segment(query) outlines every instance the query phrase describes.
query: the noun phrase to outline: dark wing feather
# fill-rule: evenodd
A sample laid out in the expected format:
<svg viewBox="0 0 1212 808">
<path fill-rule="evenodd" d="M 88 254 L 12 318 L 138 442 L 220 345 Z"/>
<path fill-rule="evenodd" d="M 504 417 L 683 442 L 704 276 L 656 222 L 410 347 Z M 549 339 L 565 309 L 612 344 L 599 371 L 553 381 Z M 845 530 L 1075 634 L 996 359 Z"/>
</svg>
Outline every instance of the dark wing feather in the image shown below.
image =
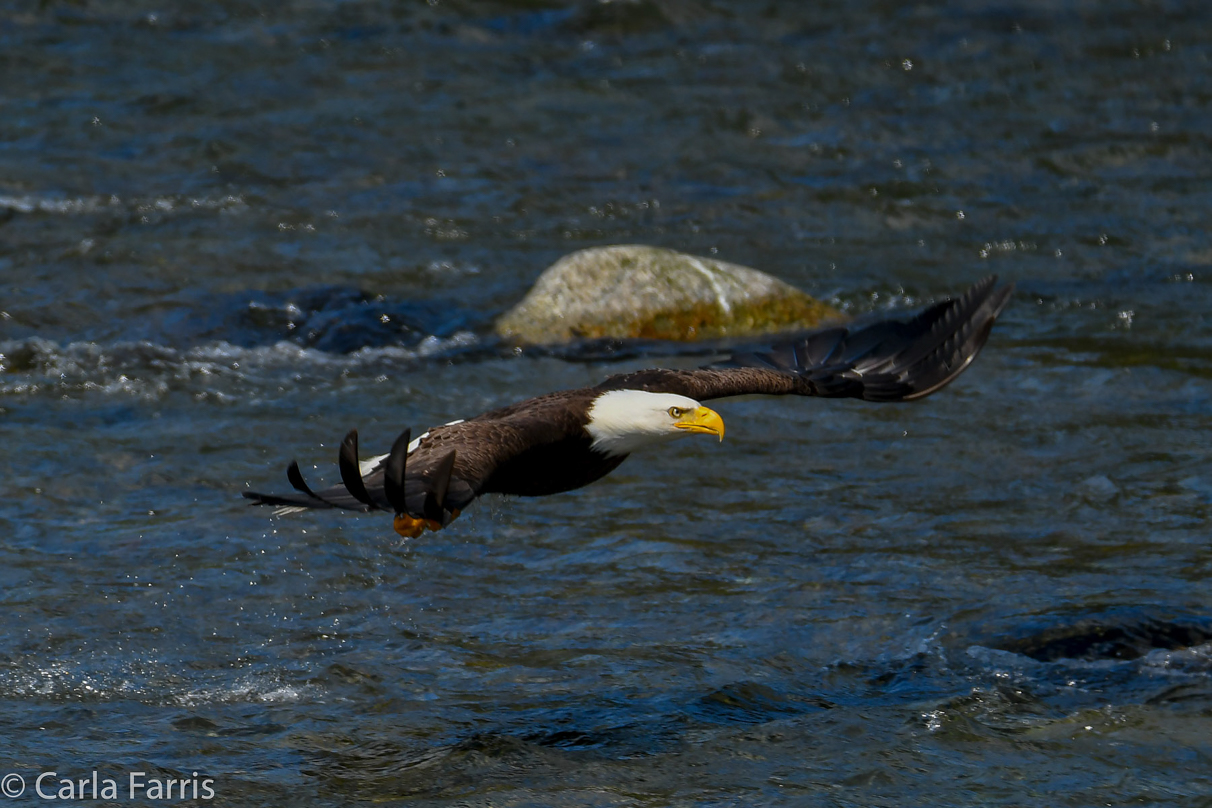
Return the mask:
<svg viewBox="0 0 1212 808">
<path fill-rule="evenodd" d="M 381 485 L 383 497 L 397 513 L 407 512 L 407 480 L 405 475 L 407 464 L 408 449 L 411 439 L 411 429 L 405 429 L 395 441 L 388 456 L 382 466 Z"/>
<path fill-rule="evenodd" d="M 242 492 L 244 497 L 253 500 L 253 504 L 273 505 L 288 508 L 335 508 L 365 512 L 376 509 L 357 498 L 342 485 L 315 492 L 307 485 L 303 478 L 296 462 L 292 460 L 287 471 L 288 480 L 298 493 L 290 494 L 270 494 L 246 491 Z"/>
<path fill-rule="evenodd" d="M 303 478 L 297 462 L 292 460 L 287 469 L 287 478 L 294 489 L 309 499 L 317 501 L 317 506 L 326 506 L 329 504 L 322 500 L 312 491 Z"/>
<path fill-rule="evenodd" d="M 374 508 L 375 504 L 366 488 L 359 468 L 358 455 L 358 434 L 356 429 L 350 431 L 343 440 L 339 450 L 338 461 L 340 474 L 344 485 L 349 494 L 361 503 L 369 508 Z M 403 436 L 410 435 L 409 430 L 405 430 Z"/>
<path fill-rule="evenodd" d="M 859 398 L 874 401 L 905 401 L 923 397 L 947 385 L 971 363 L 987 340 L 994 323 L 1013 291 L 1013 283 L 996 289 L 996 275 L 974 284 L 963 296 L 936 303 L 907 321 L 884 320 L 857 329 L 829 328 L 775 346 L 767 352 L 735 354 L 726 361 L 695 370 L 650 369 L 611 377 L 598 386 L 598 390 L 633 389 L 682 394 L 700 401 L 739 395 L 794 395 Z"/>
</svg>

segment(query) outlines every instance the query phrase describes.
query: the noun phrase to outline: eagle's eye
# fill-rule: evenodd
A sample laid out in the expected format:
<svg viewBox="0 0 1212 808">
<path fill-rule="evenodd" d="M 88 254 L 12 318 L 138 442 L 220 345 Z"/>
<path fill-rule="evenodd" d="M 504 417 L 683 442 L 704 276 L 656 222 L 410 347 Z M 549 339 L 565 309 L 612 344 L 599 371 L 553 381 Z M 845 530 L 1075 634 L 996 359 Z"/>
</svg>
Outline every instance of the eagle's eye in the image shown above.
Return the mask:
<svg viewBox="0 0 1212 808">
<path fill-rule="evenodd" d="M 684 414 L 684 410 L 680 408 L 675 406 L 676 407 L 670 407 L 668 411 L 669 415 L 674 418 L 679 418 Z"/>
</svg>

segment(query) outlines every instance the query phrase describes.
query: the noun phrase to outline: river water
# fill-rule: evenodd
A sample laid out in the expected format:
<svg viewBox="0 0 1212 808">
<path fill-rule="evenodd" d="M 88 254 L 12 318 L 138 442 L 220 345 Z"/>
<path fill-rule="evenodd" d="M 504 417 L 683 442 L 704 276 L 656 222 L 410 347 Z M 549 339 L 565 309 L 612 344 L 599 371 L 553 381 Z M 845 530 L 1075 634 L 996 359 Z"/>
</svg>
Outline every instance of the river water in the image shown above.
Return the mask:
<svg viewBox="0 0 1212 808">
<path fill-rule="evenodd" d="M 131 771 L 150 779 L 211 779 L 215 804 L 620 805 L 1212 805 L 1212 546 L 1212 327 L 1212 4 L 1179 2 L 725 3 L 712 0 L 110 3 L 4 0 L 0 19 L 0 774 L 20 774 L 34 803 L 35 777 L 114 779 L 124 799 Z M 334 479 L 336 442 L 356 426 L 368 454 L 398 434 L 648 364 L 691 366 L 706 357 L 664 346 L 588 346 L 516 354 L 492 341 L 489 326 L 561 254 L 611 242 L 655 244 L 762 268 L 857 315 L 925 304 L 993 272 L 1019 287 L 980 360 L 951 388 L 913 405 L 761 399 L 721 403 L 726 442 L 688 440 L 634 459 L 597 485 L 555 498 L 482 500 L 446 531 L 403 543 L 385 518 L 323 512 L 280 518 L 244 504 L 240 491 L 283 488 L 285 463 L 297 456 L 312 482 Z"/>
</svg>

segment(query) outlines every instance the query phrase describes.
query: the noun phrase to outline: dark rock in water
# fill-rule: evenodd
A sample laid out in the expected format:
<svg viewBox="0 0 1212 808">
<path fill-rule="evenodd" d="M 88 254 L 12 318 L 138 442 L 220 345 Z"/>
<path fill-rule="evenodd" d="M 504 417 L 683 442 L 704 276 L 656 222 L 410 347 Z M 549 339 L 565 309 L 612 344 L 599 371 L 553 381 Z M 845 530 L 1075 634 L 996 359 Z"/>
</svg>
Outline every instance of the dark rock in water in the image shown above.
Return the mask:
<svg viewBox="0 0 1212 808">
<path fill-rule="evenodd" d="M 467 326 L 466 317 L 456 310 L 433 301 L 418 303 L 395 301 L 357 289 L 342 287 L 321 287 L 266 295 L 248 302 L 246 318 L 281 339 L 288 339 L 304 346 L 335 353 L 348 353 L 364 348 L 392 345 L 412 346 L 429 336 L 446 336 Z"/>
<path fill-rule="evenodd" d="M 333 353 L 350 353 L 360 349 L 388 346 L 410 347 L 431 336 L 442 338 L 472 327 L 471 312 L 438 300 L 415 302 L 396 300 L 352 287 L 324 286 L 277 292 L 254 291 L 207 297 L 201 300 L 183 301 L 151 326 L 153 332 L 143 338 L 175 344 L 219 340 L 243 347 L 267 345 L 286 340 L 305 347 Z"/>
<path fill-rule="evenodd" d="M 607 338 L 692 341 L 805 330 L 842 317 L 838 311 L 778 279 L 754 269 L 665 249 L 640 245 L 615 245 L 583 250 L 567 255 L 545 270 L 523 300 L 496 322 L 497 335 L 514 343 L 538 345 Z"/>
<path fill-rule="evenodd" d="M 703 696 L 691 710 L 701 718 L 716 723 L 761 723 L 807 712 L 833 708 L 833 704 L 818 697 L 808 697 L 783 691 L 756 682 L 741 682 L 726 685 Z"/>
<path fill-rule="evenodd" d="M 1046 628 L 1019 639 L 1007 641 L 995 646 L 1001 650 L 1022 654 L 1040 661 L 1052 661 L 1062 659 L 1082 659 L 1086 660 L 1113 659 L 1127 660 L 1141 657 L 1155 649 L 1174 649 L 1203 644 L 1212 639 L 1212 620 L 1205 618 L 1167 618 L 1135 612 L 1109 612 Z"/>
<path fill-rule="evenodd" d="M 626 35 L 662 29 L 672 24 L 672 20 L 654 0 L 626 0 L 622 2 L 595 2 L 582 5 L 575 15 L 564 23 L 565 30 L 581 35 Z"/>
</svg>

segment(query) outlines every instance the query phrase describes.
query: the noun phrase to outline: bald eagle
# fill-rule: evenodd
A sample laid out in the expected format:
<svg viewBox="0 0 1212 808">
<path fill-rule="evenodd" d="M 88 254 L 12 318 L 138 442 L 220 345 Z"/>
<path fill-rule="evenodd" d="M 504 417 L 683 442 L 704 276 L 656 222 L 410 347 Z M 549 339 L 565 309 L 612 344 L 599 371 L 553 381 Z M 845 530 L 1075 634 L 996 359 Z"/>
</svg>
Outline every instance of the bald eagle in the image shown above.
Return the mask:
<svg viewBox="0 0 1212 808">
<path fill-rule="evenodd" d="M 414 439 L 406 429 L 386 454 L 359 462 L 356 430 L 350 432 L 339 447 L 338 462 L 342 484 L 316 492 L 307 485 L 294 461 L 286 472 L 295 494 L 243 493 L 255 503 L 279 506 L 279 514 L 307 508 L 337 508 L 366 512 L 380 510 L 394 513 L 394 530 L 409 539 L 447 526 L 476 498 L 487 493 L 542 496 L 578 489 L 607 475 L 637 449 L 695 433 L 724 437 L 722 417 L 700 402 L 741 395 L 797 395 L 888 402 L 908 401 L 928 396 L 954 379 L 976 358 L 1014 286 L 996 287 L 996 276 L 990 276 L 959 297 L 938 302 L 906 321 L 882 320 L 852 331 L 836 326 L 775 345 L 768 353 L 734 353 L 728 360 L 693 370 L 649 369 L 609 377 L 598 386 L 554 392 L 431 429 Z"/>
</svg>

